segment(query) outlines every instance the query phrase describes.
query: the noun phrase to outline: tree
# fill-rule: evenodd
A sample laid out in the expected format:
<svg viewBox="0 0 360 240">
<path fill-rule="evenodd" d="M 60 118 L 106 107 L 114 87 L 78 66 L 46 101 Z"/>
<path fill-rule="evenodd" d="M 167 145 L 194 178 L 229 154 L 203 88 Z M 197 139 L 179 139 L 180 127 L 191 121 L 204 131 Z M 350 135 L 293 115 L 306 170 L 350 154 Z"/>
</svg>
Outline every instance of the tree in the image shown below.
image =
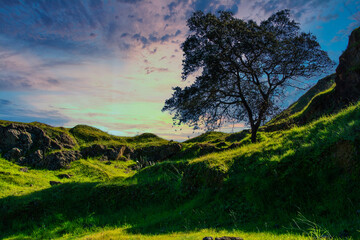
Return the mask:
<svg viewBox="0 0 360 240">
<path fill-rule="evenodd" d="M 185 123 L 197 129 L 200 125 L 209 130 L 221 127 L 224 123 L 245 121 L 250 125 L 252 134 L 251 138 L 252 142 L 256 142 L 256 134 L 262 123 L 276 112 L 278 108 L 278 103 L 285 95 L 285 90 L 291 87 L 300 88 L 304 86 L 303 80 L 309 79 L 319 73 L 324 73 L 332 67 L 333 63 L 311 33 L 300 32 L 299 24 L 290 19 L 290 10 L 281 10 L 259 24 L 252 20 L 246 21 L 234 17 L 232 13 L 224 11 L 219 12 L 218 16 L 210 13 L 206 14 L 200 11 L 195 12 L 188 20 L 187 24 L 190 29 L 190 34 L 181 46 L 184 53 L 182 79 L 186 80 L 192 74 L 201 72 L 192 85 L 184 88 L 175 87 L 172 97 L 166 100 L 162 111 L 169 111 L 174 114 L 173 119 L 175 123 L 180 124 Z"/>
</svg>

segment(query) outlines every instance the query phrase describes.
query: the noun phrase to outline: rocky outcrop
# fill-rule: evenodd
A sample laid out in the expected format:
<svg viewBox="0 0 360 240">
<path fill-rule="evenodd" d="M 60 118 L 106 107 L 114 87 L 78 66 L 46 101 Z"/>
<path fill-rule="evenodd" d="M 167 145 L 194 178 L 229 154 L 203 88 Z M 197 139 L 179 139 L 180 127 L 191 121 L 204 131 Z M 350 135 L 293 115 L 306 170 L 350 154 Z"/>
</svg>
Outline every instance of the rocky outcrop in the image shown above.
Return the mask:
<svg viewBox="0 0 360 240">
<path fill-rule="evenodd" d="M 47 156 L 41 164 L 39 164 L 39 167 L 42 167 L 51 170 L 55 170 L 63 168 L 68 168 L 70 167 L 70 163 L 81 158 L 81 155 L 79 151 L 60 151 L 51 154 Z"/>
<path fill-rule="evenodd" d="M 25 124 L 13 123 L 4 127 L 0 125 L 0 151 L 4 157 L 9 160 L 16 160 L 19 164 L 52 170 L 69 167 L 71 162 L 75 161 L 81 158 L 97 158 L 106 162 L 120 160 L 125 161 L 131 159 L 143 162 L 142 167 L 147 166 L 149 162 L 157 162 L 165 160 L 177 154 L 181 149 L 181 144 L 175 142 L 158 146 L 151 146 L 135 149 L 135 150 L 125 145 L 117 146 L 106 146 L 99 144 L 95 144 L 87 147 L 83 147 L 80 151 L 76 151 L 72 150 L 76 144 L 72 137 L 65 133 L 52 134 L 52 137 L 49 137 L 44 130 L 36 126 Z"/>
<path fill-rule="evenodd" d="M 68 163 L 79 157 L 79 154 L 71 154 L 71 151 L 58 152 L 45 157 L 45 153 L 57 150 L 61 150 L 67 148 L 72 148 L 77 144 L 70 136 L 65 133 L 61 133 L 53 138 L 49 137 L 44 130 L 36 126 L 24 124 L 13 123 L 7 126 L 0 126 L 0 150 L 4 157 L 9 160 L 13 159 L 14 160 L 21 164 L 37 167 L 44 167 L 50 169 L 57 169 L 68 165 Z"/>
<path fill-rule="evenodd" d="M 74 140 L 71 137 L 64 133 L 62 133 L 54 139 L 50 138 L 41 128 L 35 126 L 22 124 L 13 123 L 9 125 L 4 127 L 0 125 L 0 148 L 5 158 L 14 158 L 16 159 L 27 154 L 33 150 L 37 150 L 39 149 L 43 151 L 60 149 L 65 148 L 73 148 L 76 144 Z"/>
<path fill-rule="evenodd" d="M 341 100 L 346 102 L 350 102 L 358 100 L 360 96 L 360 28 L 357 28 L 350 34 L 348 46 L 344 53 L 340 56 L 339 60 L 339 64 L 336 70 L 336 80 L 335 78 L 336 86 L 335 90 L 337 97 Z"/>
<path fill-rule="evenodd" d="M 130 159 L 134 152 L 134 150 L 133 149 L 129 147 L 124 145 L 122 146 L 112 146 L 108 147 L 103 145 L 97 144 L 95 144 L 88 147 L 86 147 L 81 150 L 81 154 L 83 158 L 95 158 L 100 157 L 100 155 L 103 160 L 125 160 Z"/>
</svg>

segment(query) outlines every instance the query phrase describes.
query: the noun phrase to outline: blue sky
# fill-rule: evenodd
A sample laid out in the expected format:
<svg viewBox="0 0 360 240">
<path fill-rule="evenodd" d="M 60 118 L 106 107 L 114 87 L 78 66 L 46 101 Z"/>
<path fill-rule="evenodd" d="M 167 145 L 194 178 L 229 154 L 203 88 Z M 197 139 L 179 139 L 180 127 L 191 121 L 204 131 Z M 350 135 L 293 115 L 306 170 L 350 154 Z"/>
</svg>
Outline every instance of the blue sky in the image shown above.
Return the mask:
<svg viewBox="0 0 360 240">
<path fill-rule="evenodd" d="M 186 20 L 196 9 L 214 13 L 219 10 L 231 10 L 237 17 L 245 19 L 264 20 L 276 11 L 287 8 L 291 10 L 293 18 L 300 23 L 303 31 L 313 33 L 332 59 L 336 62 L 347 44 L 348 36 L 352 29 L 360 25 L 360 0 L 297 0 L 259 0 L 255 1 L 235 0 L 176 0 L 172 1 L 158 0 L 86 0 L 82 1 L 76 0 L 0 0 L 0 119 L 26 122 L 39 121 L 56 126 L 72 127 L 78 124 L 88 124 L 118 135 L 130 136 L 145 132 L 152 132 L 168 139 L 183 140 L 194 134 L 189 127 L 173 128 L 170 114 L 160 112 L 165 100 L 171 96 L 173 86 L 184 86 L 189 83 L 181 81 L 181 69 L 182 55 L 180 44 L 185 40 L 187 32 Z M 303 92 L 291 91 L 288 95 L 287 104 L 294 100 Z M 236 131 L 245 126 L 241 123 L 226 127 L 222 131 Z M 317 82 L 315 78 L 311 83 Z"/>
</svg>

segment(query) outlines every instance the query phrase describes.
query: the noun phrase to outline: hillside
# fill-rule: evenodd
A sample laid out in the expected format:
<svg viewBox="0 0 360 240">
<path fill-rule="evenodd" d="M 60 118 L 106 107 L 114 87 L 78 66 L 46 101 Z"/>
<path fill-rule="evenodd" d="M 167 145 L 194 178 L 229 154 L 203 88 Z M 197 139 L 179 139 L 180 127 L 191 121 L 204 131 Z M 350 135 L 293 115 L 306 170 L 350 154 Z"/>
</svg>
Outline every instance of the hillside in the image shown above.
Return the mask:
<svg viewBox="0 0 360 240">
<path fill-rule="evenodd" d="M 2 189 L 0 202 L 2 237 L 18 236 L 14 239 L 22 239 L 24 235 L 36 239 L 44 237 L 56 238 L 61 237 L 81 236 L 100 231 L 108 230 L 108 234 L 146 234 L 196 231 L 214 228 L 230 232 L 236 229 L 241 236 L 257 227 L 261 233 L 277 236 L 284 234 L 284 239 L 292 239 L 302 233 L 294 228 L 289 236 L 285 237 L 292 220 L 298 218 L 298 212 L 316 222 L 335 235 L 341 235 L 345 228 L 356 238 L 359 224 L 357 213 L 360 200 L 360 191 L 356 186 L 359 180 L 359 170 L 358 158 L 360 135 L 355 133 L 360 131 L 360 103 L 346 109 L 335 115 L 322 118 L 305 126 L 278 132 L 264 133 L 268 139 L 256 144 L 249 144 L 235 149 L 207 155 L 189 160 L 165 161 L 140 170 L 132 170 L 129 166 L 135 162 L 129 161 L 116 161 L 109 165 L 94 159 L 74 161 L 69 169 L 50 171 L 22 167 L 1 158 L 1 185 Z M 49 181 L 59 181 L 64 183 L 57 186 L 50 187 Z M 248 239 L 258 239 L 251 235 Z"/>
<path fill-rule="evenodd" d="M 0 239 L 202 239 L 208 236 L 216 237 L 227 236 L 241 237 L 245 240 L 254 239 L 360 239 L 360 190 L 358 186 L 360 181 L 360 102 L 357 95 L 360 72 L 355 67 L 350 71 L 342 64 L 359 52 L 358 28 L 351 36 L 348 48 L 340 58 L 340 64 L 335 74 L 321 80 L 295 103 L 264 126 L 258 136 L 259 142 L 251 144 L 249 130 L 232 134 L 213 132 L 206 133 L 183 143 L 168 141 L 149 133 L 133 137 L 117 137 L 90 126 L 80 125 L 70 129 L 53 127 L 40 123 L 19 123 L 0 121 Z M 351 79 L 351 90 L 347 85 L 346 78 Z"/>
</svg>

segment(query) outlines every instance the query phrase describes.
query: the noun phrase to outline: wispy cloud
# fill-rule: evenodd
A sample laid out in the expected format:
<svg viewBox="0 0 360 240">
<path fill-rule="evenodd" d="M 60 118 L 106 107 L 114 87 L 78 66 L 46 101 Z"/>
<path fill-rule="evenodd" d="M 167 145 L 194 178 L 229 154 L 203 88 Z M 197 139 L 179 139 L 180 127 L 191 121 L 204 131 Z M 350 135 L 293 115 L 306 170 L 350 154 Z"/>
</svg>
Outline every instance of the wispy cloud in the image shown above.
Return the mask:
<svg viewBox="0 0 360 240">
<path fill-rule="evenodd" d="M 171 96 L 173 86 L 186 86 L 189 82 L 181 82 L 182 54 L 180 45 L 185 39 L 188 32 L 186 20 L 196 10 L 215 13 L 220 10 L 230 10 L 240 18 L 260 20 L 265 19 L 276 10 L 290 8 L 297 20 L 306 25 L 306 30 L 326 31 L 331 38 L 322 38 L 332 52 L 340 51 L 346 40 L 339 36 L 344 33 L 337 30 L 331 35 L 329 30 L 344 23 L 351 28 L 354 21 L 343 14 L 336 0 L 312 0 L 308 1 L 268 0 L 247 1 L 243 0 L 160 0 L 156 1 L 142 0 L 122 0 L 112 1 L 90 0 L 32 0 L 0 1 L 0 118 L 21 121 L 43 121 L 50 124 L 71 126 L 81 123 L 93 125 L 107 130 L 131 135 L 145 131 L 151 131 L 167 138 L 184 139 L 194 134 L 190 128 L 184 127 L 182 131 L 175 131 L 171 126 L 171 116 L 160 111 L 166 98 Z M 333 43 L 329 40 L 337 35 L 339 42 Z M 232 127 L 226 126 L 225 131 L 231 131 Z M 345 6 L 352 6 L 353 0 Z"/>
</svg>

